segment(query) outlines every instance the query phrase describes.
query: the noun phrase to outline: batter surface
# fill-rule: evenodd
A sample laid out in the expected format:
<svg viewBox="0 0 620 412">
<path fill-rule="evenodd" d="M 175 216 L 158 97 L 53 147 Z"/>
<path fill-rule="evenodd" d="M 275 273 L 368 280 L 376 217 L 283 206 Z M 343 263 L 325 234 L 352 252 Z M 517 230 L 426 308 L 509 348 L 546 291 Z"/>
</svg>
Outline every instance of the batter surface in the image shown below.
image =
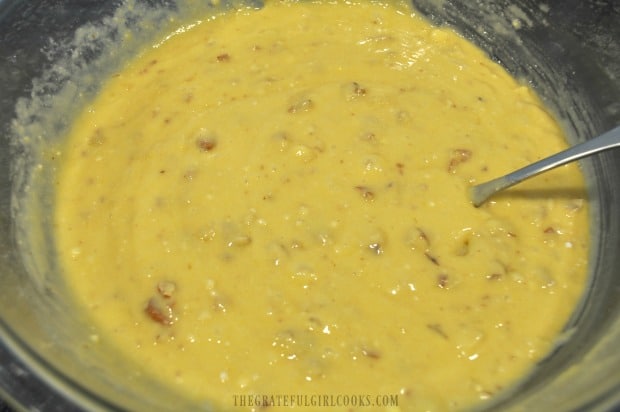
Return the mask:
<svg viewBox="0 0 620 412">
<path fill-rule="evenodd" d="M 278 401 L 276 395 L 303 395 L 308 403 L 332 395 L 333 410 L 454 411 L 487 401 L 525 376 L 548 353 L 579 300 L 586 283 L 589 236 L 583 177 L 576 165 L 563 167 L 519 186 L 477 209 L 468 201 L 467 188 L 566 147 L 562 131 L 529 88 L 517 82 L 479 50 L 449 30 L 432 27 L 404 4 L 321 2 L 271 2 L 261 9 L 238 9 L 185 26 L 144 52 L 108 81 L 98 96 L 76 121 L 59 156 L 56 207 L 57 246 L 67 280 L 97 331 L 97 344 L 113 345 L 146 373 L 177 387 L 183 396 L 214 401 L 221 408 L 263 409 L 257 403 Z"/>
</svg>

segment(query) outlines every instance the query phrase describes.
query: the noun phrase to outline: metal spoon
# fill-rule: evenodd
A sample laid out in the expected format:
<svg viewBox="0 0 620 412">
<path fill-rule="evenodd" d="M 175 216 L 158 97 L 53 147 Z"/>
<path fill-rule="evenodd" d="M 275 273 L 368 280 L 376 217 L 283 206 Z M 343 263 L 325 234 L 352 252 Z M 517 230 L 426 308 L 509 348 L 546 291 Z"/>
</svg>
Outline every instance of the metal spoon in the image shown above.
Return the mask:
<svg viewBox="0 0 620 412">
<path fill-rule="evenodd" d="M 544 172 L 565 164 L 596 153 L 616 147 L 620 147 L 620 126 L 617 127 L 595 138 L 586 141 L 549 157 L 543 159 L 506 175 L 484 183 L 473 186 L 469 189 L 470 198 L 474 206 L 478 207 L 494 194 L 519 183 L 524 180 Z"/>
</svg>

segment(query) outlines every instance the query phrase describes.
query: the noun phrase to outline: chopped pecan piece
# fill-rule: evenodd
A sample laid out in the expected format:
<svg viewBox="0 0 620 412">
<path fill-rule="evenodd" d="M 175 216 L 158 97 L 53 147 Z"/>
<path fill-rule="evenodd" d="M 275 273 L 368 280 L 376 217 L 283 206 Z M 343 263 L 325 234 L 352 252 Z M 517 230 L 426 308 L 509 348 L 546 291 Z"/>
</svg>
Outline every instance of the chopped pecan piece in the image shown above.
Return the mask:
<svg viewBox="0 0 620 412">
<path fill-rule="evenodd" d="M 205 152 L 207 152 L 211 151 L 216 147 L 217 143 L 216 139 L 210 138 L 198 138 L 196 142 L 197 147 L 201 150 Z"/>
<path fill-rule="evenodd" d="M 465 149 L 455 149 L 452 153 L 448 166 L 448 170 L 451 174 L 456 172 L 456 167 L 461 164 L 467 161 L 471 158 L 472 154 L 471 150 Z"/>
<path fill-rule="evenodd" d="M 363 199 L 367 201 L 373 201 L 375 197 L 375 194 L 368 187 L 364 186 L 355 186 L 355 189 L 361 194 Z"/>
<path fill-rule="evenodd" d="M 449 288 L 448 287 L 448 276 L 449 275 L 441 273 L 443 274 L 439 274 L 437 280 L 437 284 L 440 288 L 445 289 Z"/>
<path fill-rule="evenodd" d="M 148 303 L 145 309 L 145 313 L 149 316 L 149 318 L 158 323 L 168 326 L 173 324 L 177 319 L 173 309 L 174 302 L 167 302 L 161 296 L 156 296 L 149 299 Z"/>
</svg>

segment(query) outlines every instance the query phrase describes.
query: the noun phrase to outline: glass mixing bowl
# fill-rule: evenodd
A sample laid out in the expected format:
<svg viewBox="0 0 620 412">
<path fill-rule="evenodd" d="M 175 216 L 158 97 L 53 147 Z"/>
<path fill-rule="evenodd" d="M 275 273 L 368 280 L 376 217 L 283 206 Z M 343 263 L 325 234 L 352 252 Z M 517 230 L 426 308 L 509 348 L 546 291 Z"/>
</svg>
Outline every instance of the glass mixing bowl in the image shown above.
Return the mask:
<svg viewBox="0 0 620 412">
<path fill-rule="evenodd" d="M 50 183 L 51 176 L 36 173 L 37 155 L 35 142 L 58 138 L 71 119 L 71 108 L 76 109 L 97 90 L 97 75 L 104 75 L 154 33 L 171 22 L 169 16 L 183 10 L 171 1 L 38 0 L 34 1 L 0 0 L 0 396 L 15 409 L 57 411 L 84 410 L 209 410 L 209 405 L 185 404 L 171 391 L 142 376 L 138 367 L 120 361 L 112 350 L 88 351 L 93 334 L 87 320 L 73 308 L 54 261 L 54 246 L 50 221 L 51 195 L 44 190 L 31 193 L 32 179 Z M 450 25 L 481 47 L 517 77 L 532 85 L 550 108 L 556 112 L 571 140 L 579 142 L 620 124 L 620 4 L 614 1 L 586 0 L 414 0 L 416 7 L 434 23 Z M 592 219 L 591 285 L 582 305 L 576 310 L 559 345 L 522 383 L 490 405 L 488 410 L 605 411 L 620 407 L 620 218 L 620 153 L 614 150 L 581 162 L 590 188 Z M 67 110 L 50 114 L 60 94 Z M 30 140 L 28 144 L 16 144 L 15 133 Z M 37 219 L 28 218 L 35 209 Z"/>
</svg>

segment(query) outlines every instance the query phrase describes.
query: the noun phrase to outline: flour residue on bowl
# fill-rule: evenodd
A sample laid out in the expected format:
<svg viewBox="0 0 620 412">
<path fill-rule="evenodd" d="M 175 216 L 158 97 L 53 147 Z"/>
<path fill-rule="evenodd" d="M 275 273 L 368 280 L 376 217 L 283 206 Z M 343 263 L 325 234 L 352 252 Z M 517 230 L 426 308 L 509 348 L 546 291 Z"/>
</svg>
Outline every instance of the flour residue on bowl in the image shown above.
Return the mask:
<svg viewBox="0 0 620 412">
<path fill-rule="evenodd" d="M 174 26 L 176 30 L 192 15 L 210 10 L 214 15 L 232 7 L 243 7 L 232 2 L 198 2 L 190 0 L 165 6 L 151 6 L 135 0 L 124 0 L 115 8 L 111 8 L 112 13 L 98 21 L 86 24 L 77 29 L 72 38 L 65 40 L 50 38 L 42 51 L 48 62 L 41 76 L 33 79 L 29 96 L 17 101 L 12 127 L 11 144 L 13 151 L 11 168 L 13 185 L 11 203 L 20 245 L 25 254 L 24 261 L 29 268 L 28 272 L 41 287 L 56 287 L 58 279 L 47 279 L 53 272 L 53 244 L 48 211 L 53 207 L 53 196 L 51 184 L 56 174 L 56 160 L 62 157 L 62 141 L 74 119 L 87 103 L 92 100 L 106 79 L 144 47 L 161 41 L 162 31 L 167 37 Z"/>
</svg>

